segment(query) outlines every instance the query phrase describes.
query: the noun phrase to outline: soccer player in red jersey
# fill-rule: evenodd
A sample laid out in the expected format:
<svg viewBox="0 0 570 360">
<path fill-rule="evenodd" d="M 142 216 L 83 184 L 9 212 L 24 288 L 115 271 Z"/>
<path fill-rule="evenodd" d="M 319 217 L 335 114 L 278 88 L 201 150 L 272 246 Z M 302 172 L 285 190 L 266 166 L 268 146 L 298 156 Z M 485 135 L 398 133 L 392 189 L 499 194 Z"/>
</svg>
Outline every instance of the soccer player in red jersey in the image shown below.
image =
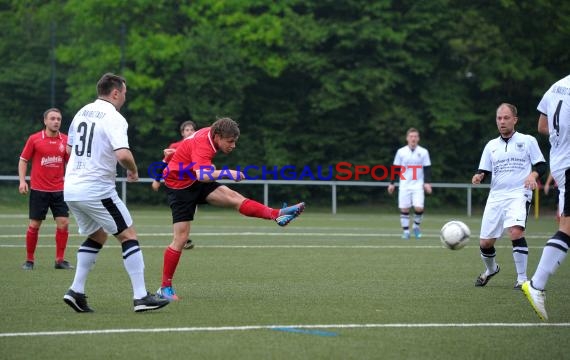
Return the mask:
<svg viewBox="0 0 570 360">
<path fill-rule="evenodd" d="M 26 234 L 26 248 L 27 256 L 26 261 L 21 268 L 25 270 L 33 270 L 35 260 L 34 256 L 40 228 L 49 208 L 56 222 L 56 230 L 55 234 L 56 248 L 55 269 L 74 269 L 64 258 L 68 237 L 69 211 L 63 197 L 63 186 L 65 167 L 69 157 L 66 151 L 67 136 L 59 131 L 62 120 L 62 115 L 60 110 L 56 108 L 50 108 L 44 112 L 44 121 L 45 129 L 35 133 L 29 137 L 21 154 L 18 167 L 19 183 L 19 192 L 24 195 L 30 192 L 29 203 L 29 224 Z M 26 175 L 29 160 L 32 164 L 30 187 L 26 181 Z"/>
<path fill-rule="evenodd" d="M 196 205 L 206 203 L 216 206 L 225 207 L 232 207 L 245 216 L 267 219 L 276 221 L 279 226 L 285 226 L 301 214 L 305 207 L 305 203 L 301 203 L 281 209 L 273 209 L 253 200 L 245 198 L 243 195 L 216 181 L 221 178 L 229 178 L 237 182 L 244 180 L 245 176 L 242 172 L 225 168 L 215 169 L 212 165 L 212 160 L 218 151 L 228 154 L 232 152 L 236 145 L 240 132 L 238 124 L 230 118 L 222 118 L 213 123 L 211 127 L 202 128 L 188 138 L 177 148 L 168 164 L 165 179 L 169 204 L 171 209 L 173 222 L 173 240 L 164 253 L 163 273 L 161 287 L 157 293 L 170 301 L 179 299 L 172 286 L 172 282 L 182 251 L 190 232 L 190 224 L 194 217 Z"/>
</svg>

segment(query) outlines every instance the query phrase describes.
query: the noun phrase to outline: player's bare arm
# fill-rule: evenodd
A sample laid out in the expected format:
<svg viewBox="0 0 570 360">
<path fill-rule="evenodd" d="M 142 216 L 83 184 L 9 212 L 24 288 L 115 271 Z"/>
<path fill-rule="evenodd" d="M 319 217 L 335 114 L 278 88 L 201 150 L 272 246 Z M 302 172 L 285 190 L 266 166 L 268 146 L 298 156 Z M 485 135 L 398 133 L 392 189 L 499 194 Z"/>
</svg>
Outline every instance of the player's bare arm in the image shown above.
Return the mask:
<svg viewBox="0 0 570 360">
<path fill-rule="evenodd" d="M 536 171 L 532 171 L 528 176 L 525 181 L 525 188 L 527 188 L 533 190 L 537 187 L 537 181 L 536 181 L 539 176 L 539 175 Z"/>
<path fill-rule="evenodd" d="M 18 166 L 19 184 L 19 190 L 20 194 L 24 194 L 24 195 L 28 193 L 29 189 L 28 185 L 25 179 L 27 171 L 27 161 L 20 159 L 19 162 Z"/>
<path fill-rule="evenodd" d="M 538 123 L 538 132 L 545 135 L 549 135 L 548 123 L 548 119 L 546 115 L 542 114 L 539 116 Z"/>
<path fill-rule="evenodd" d="M 477 173 L 473 175 L 472 180 L 472 184 L 476 184 L 474 185 L 480 184 L 483 180 L 485 176 L 485 173 Z"/>
<path fill-rule="evenodd" d="M 119 149 L 115 151 L 115 155 L 119 164 L 127 170 L 127 181 L 132 182 L 138 181 L 138 169 L 135 162 L 134 158 L 130 150 L 123 148 L 124 149 Z"/>
</svg>

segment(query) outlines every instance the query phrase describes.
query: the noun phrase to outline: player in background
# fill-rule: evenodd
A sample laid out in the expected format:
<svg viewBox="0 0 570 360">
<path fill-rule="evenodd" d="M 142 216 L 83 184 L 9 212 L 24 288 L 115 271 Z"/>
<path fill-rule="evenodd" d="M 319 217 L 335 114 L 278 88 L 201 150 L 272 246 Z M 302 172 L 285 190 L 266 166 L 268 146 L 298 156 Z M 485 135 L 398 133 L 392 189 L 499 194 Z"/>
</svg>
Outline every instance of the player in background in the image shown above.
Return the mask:
<svg viewBox="0 0 570 360">
<path fill-rule="evenodd" d="M 163 272 L 161 286 L 157 293 L 166 299 L 173 300 L 179 299 L 172 285 L 172 281 L 181 256 L 183 247 L 189 235 L 191 222 L 194 217 L 196 205 L 207 203 L 220 207 L 230 207 L 235 209 L 246 216 L 272 220 L 276 221 L 279 226 L 285 226 L 301 214 L 305 207 L 305 203 L 301 203 L 281 209 L 274 209 L 247 198 L 226 186 L 215 181 L 222 178 L 228 178 L 238 182 L 245 179 L 245 175 L 238 170 L 222 169 L 215 169 L 212 165 L 212 160 L 218 151 L 227 154 L 231 153 L 235 147 L 240 134 L 238 124 L 230 118 L 221 118 L 208 127 L 200 129 L 191 137 L 187 139 L 177 148 L 168 165 L 169 169 L 165 178 L 165 185 L 167 189 L 168 199 L 172 214 L 173 230 L 173 240 L 164 253 Z"/>
<path fill-rule="evenodd" d="M 398 200 L 398 206 L 400 210 L 400 223 L 403 230 L 402 239 L 410 239 L 410 207 L 414 208 L 413 227 L 415 238 L 418 239 L 422 237 L 421 227 L 424 211 L 425 193 L 432 194 L 431 179 L 431 163 L 429 153 L 427 149 L 419 145 L 420 135 L 418 130 L 414 128 L 407 129 L 406 137 L 407 145 L 397 150 L 393 164 L 395 166 L 401 167 L 402 171 L 399 181 Z M 387 190 L 390 195 L 395 191 L 395 180 L 392 181 Z"/>
<path fill-rule="evenodd" d="M 64 197 L 77 222 L 79 233 L 88 237 L 80 246 L 77 253 L 77 266 L 73 282 L 63 298 L 64 302 L 77 312 L 93 312 L 86 302 L 85 289 L 87 278 L 95 263 L 98 255 L 107 240 L 109 234 L 113 234 L 121 244 L 123 264 L 130 278 L 133 294 L 134 312 L 140 312 L 158 309 L 167 305 L 168 301 L 148 292 L 145 285 L 143 256 L 129 210 L 118 196 L 116 189 L 116 168 L 118 163 L 126 169 L 127 182 L 138 181 L 138 169 L 129 147 L 127 121 L 119 112 L 126 100 L 127 86 L 125 78 L 106 72 L 97 83 L 97 99 L 79 110 L 71 123 L 68 134 L 68 151 L 70 155 L 64 183 Z"/>
<path fill-rule="evenodd" d="M 20 156 L 18 167 L 19 185 L 19 192 L 24 195 L 30 192 L 29 203 L 29 223 L 26 235 L 26 261 L 22 266 L 22 270 L 33 270 L 35 259 L 35 250 L 37 246 L 40 228 L 49 208 L 56 222 L 55 238 L 56 248 L 55 269 L 74 269 L 64 258 L 68 237 L 69 210 L 63 196 L 63 187 L 65 167 L 69 157 L 66 151 L 67 136 L 59 131 L 62 120 L 62 115 L 60 110 L 56 108 L 51 108 L 44 111 L 43 118 L 45 129 L 30 135 Z M 32 161 L 30 188 L 26 181 L 28 161 Z"/>
<path fill-rule="evenodd" d="M 491 186 L 481 222 L 480 243 L 480 256 L 487 270 L 478 276 L 475 282 L 475 286 L 482 287 L 486 285 L 490 279 L 500 271 L 500 266 L 495 262 L 496 250 L 494 246 L 496 240 L 502 236 L 504 229 L 508 230 L 512 244 L 512 252 L 517 274 L 517 279 L 513 289 L 520 289 L 523 283 L 527 278 L 528 246 L 524 235 L 528 213 L 532 198 L 532 192 L 537 186 L 537 179 L 546 173 L 547 167 L 544 157 L 539 148 L 537 140 L 533 136 L 520 133 L 514 129 L 518 121 L 516 106 L 502 102 L 496 110 L 496 123 L 500 136 L 489 141 L 484 148 L 477 173 L 472 176 L 472 184 L 480 184 L 486 177 L 491 177 Z"/>
<path fill-rule="evenodd" d="M 183 141 L 190 136 L 195 133 L 196 129 L 196 125 L 192 120 L 187 120 L 180 125 L 180 133 L 182 137 L 180 141 L 172 143 L 164 151 L 164 158 L 162 161 L 165 168 L 168 161 L 174 153 L 174 152 Z M 160 187 L 162 178 L 162 172 L 158 171 L 156 177 L 151 184 L 151 186 L 154 191 L 158 191 Z M 183 249 L 193 249 L 194 245 L 190 237 L 185 244 Z"/>
<path fill-rule="evenodd" d="M 570 247 L 570 75 L 554 83 L 544 95 L 537 108 L 540 113 L 538 121 L 538 131 L 542 134 L 548 134 L 551 146 L 550 153 L 550 171 L 558 186 L 559 194 L 559 208 L 560 218 L 558 230 L 546 243 L 536 270 L 530 281 L 524 283 L 522 289 L 533 308 L 542 320 L 548 319 L 545 303 L 545 289 L 548 281 L 565 259 Z"/>
<path fill-rule="evenodd" d="M 176 142 L 170 144 L 164 151 L 164 156 L 163 161 L 165 168 L 170 157 L 175 152 L 169 150 L 174 150 L 179 147 L 182 142 L 196 131 L 196 125 L 193 121 L 189 120 L 184 122 L 180 126 L 180 132 L 182 139 Z M 151 186 L 154 191 L 158 191 L 161 185 L 162 175 L 160 172 L 157 177 L 152 181 Z"/>
</svg>

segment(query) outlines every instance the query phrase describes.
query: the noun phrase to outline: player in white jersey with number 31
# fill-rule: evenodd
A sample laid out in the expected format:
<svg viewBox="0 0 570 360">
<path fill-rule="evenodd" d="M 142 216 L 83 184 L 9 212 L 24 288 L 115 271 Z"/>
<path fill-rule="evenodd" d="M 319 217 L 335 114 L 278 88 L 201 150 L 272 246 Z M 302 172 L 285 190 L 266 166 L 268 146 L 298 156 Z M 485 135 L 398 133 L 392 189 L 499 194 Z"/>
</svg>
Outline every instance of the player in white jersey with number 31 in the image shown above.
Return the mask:
<svg viewBox="0 0 570 360">
<path fill-rule="evenodd" d="M 63 299 L 71 308 L 78 312 L 93 312 L 86 302 L 85 285 L 87 278 L 109 234 L 113 234 L 121 243 L 123 263 L 132 283 L 134 311 L 140 312 L 158 309 L 168 304 L 168 301 L 147 292 L 144 277 L 144 260 L 130 213 L 125 205 L 118 196 L 115 183 L 117 162 L 127 170 L 127 181 L 138 181 L 138 169 L 129 147 L 127 132 L 128 126 L 127 121 L 119 112 L 126 99 L 127 88 L 125 78 L 109 73 L 103 75 L 97 84 L 97 100 L 81 108 L 74 117 L 69 129 L 67 150 L 70 155 L 64 182 L 64 198 L 76 220 L 81 234 L 88 236 L 78 249 L 76 270 L 73 282 Z"/>
<path fill-rule="evenodd" d="M 522 289 L 533 308 L 542 320 L 547 320 L 548 316 L 545 307 L 545 288 L 549 278 L 557 269 L 566 257 L 570 246 L 570 74 L 552 85 L 544 95 L 537 108 L 541 114 L 538 121 L 538 131 L 543 134 L 548 134 L 551 146 L 550 155 L 550 170 L 559 188 L 559 205 L 560 219 L 558 231 L 547 241 L 537 268 L 531 280 L 524 283 Z"/>
</svg>

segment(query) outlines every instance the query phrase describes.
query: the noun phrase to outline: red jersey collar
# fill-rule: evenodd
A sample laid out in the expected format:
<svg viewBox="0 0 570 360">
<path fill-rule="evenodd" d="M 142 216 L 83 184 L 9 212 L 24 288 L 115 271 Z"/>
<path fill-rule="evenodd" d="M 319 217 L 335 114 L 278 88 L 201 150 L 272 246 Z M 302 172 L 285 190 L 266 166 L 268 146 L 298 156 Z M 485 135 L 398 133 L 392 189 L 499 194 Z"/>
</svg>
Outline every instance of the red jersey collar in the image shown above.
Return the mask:
<svg viewBox="0 0 570 360">
<path fill-rule="evenodd" d="M 42 139 L 49 138 L 56 138 L 56 137 L 60 139 L 61 141 L 62 139 L 61 133 L 58 129 L 57 135 L 53 137 L 48 136 L 45 129 L 43 130 L 42 131 Z"/>
</svg>

